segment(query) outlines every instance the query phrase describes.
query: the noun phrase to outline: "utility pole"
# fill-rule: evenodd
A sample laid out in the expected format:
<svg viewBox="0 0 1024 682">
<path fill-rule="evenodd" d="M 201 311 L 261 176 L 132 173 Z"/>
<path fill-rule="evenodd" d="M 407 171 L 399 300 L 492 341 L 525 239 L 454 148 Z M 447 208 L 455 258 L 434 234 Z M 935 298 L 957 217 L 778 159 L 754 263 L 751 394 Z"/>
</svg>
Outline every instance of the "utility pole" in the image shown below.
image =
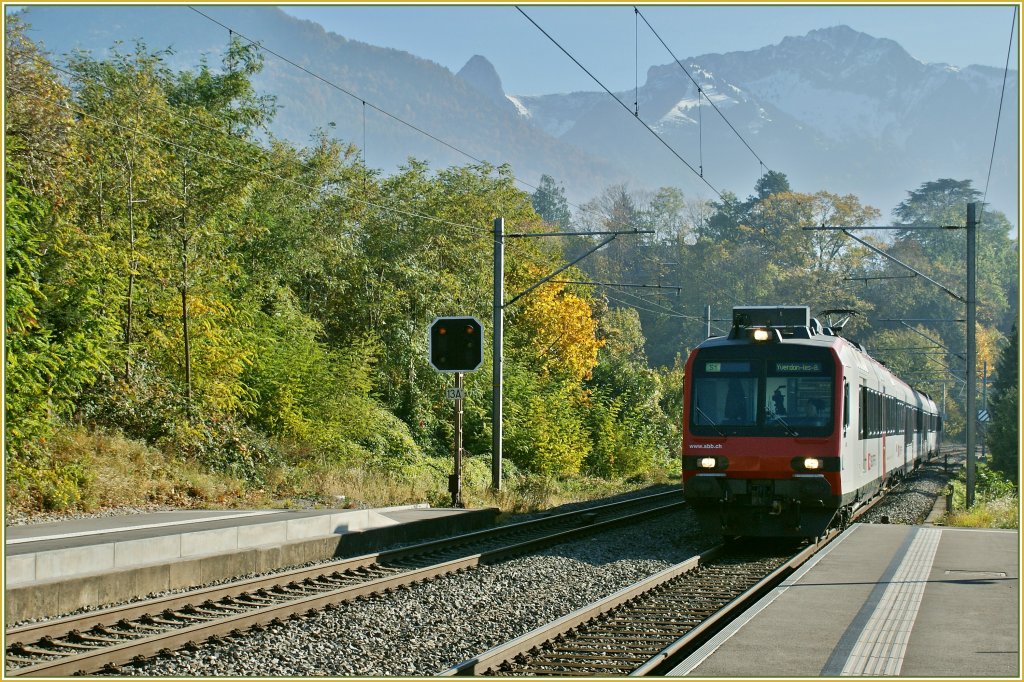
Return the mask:
<svg viewBox="0 0 1024 682">
<path fill-rule="evenodd" d="M 839 230 L 865 247 L 921 277 L 944 291 L 955 299 L 967 305 L 967 344 L 966 395 L 967 482 L 966 501 L 968 509 L 974 504 L 976 428 L 978 415 L 976 409 L 976 230 L 976 202 L 967 203 L 967 297 L 962 297 L 947 287 L 868 242 L 849 233 L 853 229 L 870 229 L 929 230 L 960 229 L 955 226 L 835 226 L 805 227 L 804 230 Z"/>
<path fill-rule="evenodd" d="M 653 230 L 608 231 L 583 232 L 515 233 L 505 234 L 504 229 L 504 219 L 500 217 L 494 220 L 494 268 L 492 369 L 493 373 L 492 412 L 492 490 L 499 491 L 501 486 L 503 448 L 502 443 L 503 384 L 502 373 L 503 315 L 505 308 L 512 305 L 538 287 L 552 280 L 558 275 L 611 242 L 618 236 L 628 234 L 654 234 Z M 543 237 L 591 236 L 597 235 L 608 237 L 571 262 L 564 265 L 506 301 L 504 293 L 504 237 L 532 238 Z"/>
<path fill-rule="evenodd" d="M 503 355 L 504 269 L 504 219 L 500 217 L 494 220 L 493 283 L 492 360 L 492 460 L 491 464 L 492 474 L 492 490 L 500 491 L 502 474 L 503 412 L 503 371 L 502 367 Z"/>
<path fill-rule="evenodd" d="M 966 415 L 967 419 L 967 462 L 966 505 L 969 510 L 974 505 L 976 468 L 975 459 L 977 414 L 976 409 L 976 248 L 976 204 L 972 202 L 967 205 L 967 325 L 966 335 L 967 357 Z"/>
</svg>

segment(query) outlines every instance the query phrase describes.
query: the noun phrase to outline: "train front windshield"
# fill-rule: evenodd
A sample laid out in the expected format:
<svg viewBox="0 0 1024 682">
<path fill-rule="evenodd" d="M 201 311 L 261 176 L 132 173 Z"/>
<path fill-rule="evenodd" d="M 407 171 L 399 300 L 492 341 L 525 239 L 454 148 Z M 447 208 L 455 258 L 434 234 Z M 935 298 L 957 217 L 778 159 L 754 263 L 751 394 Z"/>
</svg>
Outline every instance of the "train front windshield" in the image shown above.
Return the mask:
<svg viewBox="0 0 1024 682">
<path fill-rule="evenodd" d="M 691 434 L 705 436 L 728 435 L 792 437 L 796 436 L 827 436 L 833 432 L 834 417 L 832 413 L 835 365 L 828 350 L 804 347 L 784 349 L 774 345 L 708 349 L 700 350 L 692 368 L 692 396 L 689 416 Z"/>
</svg>

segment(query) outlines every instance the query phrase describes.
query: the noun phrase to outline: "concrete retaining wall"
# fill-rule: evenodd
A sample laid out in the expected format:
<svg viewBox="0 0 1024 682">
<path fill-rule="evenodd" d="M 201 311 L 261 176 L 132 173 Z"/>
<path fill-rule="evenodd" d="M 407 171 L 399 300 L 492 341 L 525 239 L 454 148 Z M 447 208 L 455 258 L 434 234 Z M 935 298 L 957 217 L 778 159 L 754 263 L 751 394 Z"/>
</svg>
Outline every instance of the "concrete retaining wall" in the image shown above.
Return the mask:
<svg viewBox="0 0 1024 682">
<path fill-rule="evenodd" d="M 466 511 L 459 514 L 357 530 L 350 530 L 297 540 L 277 539 L 275 543 L 246 548 L 235 545 L 235 549 L 197 556 L 160 557 L 145 564 L 114 567 L 101 566 L 88 573 L 60 578 L 51 577 L 15 585 L 5 576 L 6 585 L 4 607 L 7 623 L 68 613 L 84 607 L 111 604 L 168 590 L 195 587 L 209 582 L 301 565 L 308 562 L 372 553 L 385 546 L 491 527 L 499 510 L 490 508 Z M 12 561 L 16 556 L 7 558 L 8 572 Z M 327 523 L 331 517 L 323 516 Z M 260 528 L 271 524 L 250 527 Z"/>
</svg>

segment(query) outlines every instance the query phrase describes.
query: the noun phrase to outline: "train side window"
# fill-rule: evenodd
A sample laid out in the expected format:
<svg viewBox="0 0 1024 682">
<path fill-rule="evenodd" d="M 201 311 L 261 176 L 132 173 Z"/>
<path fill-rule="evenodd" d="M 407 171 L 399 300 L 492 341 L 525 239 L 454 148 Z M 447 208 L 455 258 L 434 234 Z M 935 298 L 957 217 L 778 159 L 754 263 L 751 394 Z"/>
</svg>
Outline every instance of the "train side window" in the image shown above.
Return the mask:
<svg viewBox="0 0 1024 682">
<path fill-rule="evenodd" d="M 861 385 L 859 393 L 859 427 L 858 431 L 860 440 L 867 439 L 867 388 Z"/>
<path fill-rule="evenodd" d="M 843 422 L 844 434 L 845 435 L 850 423 L 850 387 L 848 382 L 844 382 Z"/>
</svg>

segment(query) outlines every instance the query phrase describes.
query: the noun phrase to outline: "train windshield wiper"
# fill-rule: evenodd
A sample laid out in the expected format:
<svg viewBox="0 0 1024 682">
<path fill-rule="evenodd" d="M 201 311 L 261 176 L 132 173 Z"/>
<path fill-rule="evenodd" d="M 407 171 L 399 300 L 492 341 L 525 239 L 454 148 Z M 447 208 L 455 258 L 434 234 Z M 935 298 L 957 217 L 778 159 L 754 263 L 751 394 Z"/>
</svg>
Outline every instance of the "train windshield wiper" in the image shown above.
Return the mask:
<svg viewBox="0 0 1024 682">
<path fill-rule="evenodd" d="M 694 405 L 695 411 L 702 415 L 706 420 L 718 433 L 722 437 L 726 437 L 726 435 L 712 419 L 698 406 Z"/>
<path fill-rule="evenodd" d="M 773 414 L 772 418 L 776 420 L 782 424 L 786 430 L 787 434 L 792 437 L 796 437 L 799 436 L 799 433 L 789 425 L 781 415 L 777 414 Z"/>
</svg>

